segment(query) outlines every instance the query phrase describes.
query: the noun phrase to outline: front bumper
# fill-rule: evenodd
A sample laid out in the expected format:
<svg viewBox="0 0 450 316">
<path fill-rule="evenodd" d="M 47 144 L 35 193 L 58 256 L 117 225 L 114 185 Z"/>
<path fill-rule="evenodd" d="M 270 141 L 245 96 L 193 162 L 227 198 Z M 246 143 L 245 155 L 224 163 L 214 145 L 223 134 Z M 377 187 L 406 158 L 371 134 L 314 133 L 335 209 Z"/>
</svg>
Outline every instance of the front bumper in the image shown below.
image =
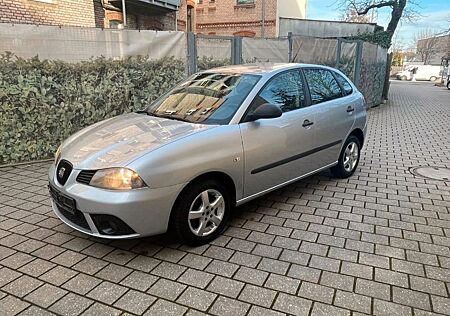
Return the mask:
<svg viewBox="0 0 450 316">
<path fill-rule="evenodd" d="M 126 191 L 117 191 L 101 189 L 78 183 L 76 178 L 80 170 L 73 170 L 64 186 L 60 185 L 56 179 L 55 166 L 51 165 L 49 172 L 49 185 L 62 195 L 75 200 L 76 218 L 67 212 L 60 202 L 52 198 L 52 207 L 56 215 L 66 224 L 72 228 L 86 234 L 98 237 L 113 239 L 123 239 L 141 237 L 160 234 L 167 231 L 171 210 L 176 199 L 185 184 L 153 189 L 145 188 Z M 110 218 L 115 217 L 124 223 L 131 229 L 125 234 L 105 234 L 94 219 L 100 214 L 106 215 Z"/>
</svg>

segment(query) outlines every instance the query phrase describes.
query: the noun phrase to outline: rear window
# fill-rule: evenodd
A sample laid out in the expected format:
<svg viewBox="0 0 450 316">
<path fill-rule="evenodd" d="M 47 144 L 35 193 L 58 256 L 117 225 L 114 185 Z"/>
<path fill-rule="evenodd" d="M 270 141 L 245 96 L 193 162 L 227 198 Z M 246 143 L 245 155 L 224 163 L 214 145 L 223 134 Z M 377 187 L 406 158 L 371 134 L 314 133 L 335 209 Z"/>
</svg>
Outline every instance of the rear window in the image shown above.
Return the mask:
<svg viewBox="0 0 450 316">
<path fill-rule="evenodd" d="M 339 83 L 343 89 L 345 95 L 350 95 L 353 91 L 353 89 L 351 85 L 343 76 L 336 72 L 334 72 L 336 78 Z"/>
</svg>

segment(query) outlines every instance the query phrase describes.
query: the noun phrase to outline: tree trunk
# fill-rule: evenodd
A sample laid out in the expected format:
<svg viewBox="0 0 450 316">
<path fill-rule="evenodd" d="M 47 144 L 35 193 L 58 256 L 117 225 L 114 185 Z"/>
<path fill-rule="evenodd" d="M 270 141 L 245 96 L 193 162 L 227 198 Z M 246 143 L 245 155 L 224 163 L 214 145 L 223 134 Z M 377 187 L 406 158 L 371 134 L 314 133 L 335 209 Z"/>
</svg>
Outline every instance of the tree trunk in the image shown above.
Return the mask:
<svg viewBox="0 0 450 316">
<path fill-rule="evenodd" d="M 407 0 L 399 0 L 393 7 L 393 9 L 391 15 L 391 19 L 386 30 L 388 33 L 391 41 L 396 29 L 401 18 L 403 14 L 403 12 L 407 3 Z"/>
</svg>

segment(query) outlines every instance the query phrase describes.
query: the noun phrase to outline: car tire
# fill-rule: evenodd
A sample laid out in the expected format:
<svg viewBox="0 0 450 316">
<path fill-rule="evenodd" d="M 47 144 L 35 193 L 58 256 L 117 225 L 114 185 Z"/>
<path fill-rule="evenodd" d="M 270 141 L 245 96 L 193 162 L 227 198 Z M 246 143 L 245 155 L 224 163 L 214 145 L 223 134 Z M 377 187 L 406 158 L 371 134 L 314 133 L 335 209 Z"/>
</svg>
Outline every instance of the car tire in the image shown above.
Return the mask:
<svg viewBox="0 0 450 316">
<path fill-rule="evenodd" d="M 179 240 L 183 243 L 193 246 L 201 245 L 210 242 L 223 232 L 230 214 L 232 205 L 231 195 L 225 186 L 214 180 L 208 180 L 194 182 L 182 191 L 175 204 L 171 216 L 171 229 Z"/>
<path fill-rule="evenodd" d="M 447 84 L 447 89 L 450 90 L 450 80 Z"/>
<path fill-rule="evenodd" d="M 340 154 L 337 165 L 331 168 L 332 175 L 338 178 L 347 178 L 353 175 L 353 174 L 357 168 L 359 163 L 361 146 L 359 139 L 355 136 L 351 135 L 346 140 Z"/>
<path fill-rule="evenodd" d="M 436 81 L 437 77 L 433 76 L 431 77 L 430 78 L 431 83 L 432 82 Z"/>
</svg>

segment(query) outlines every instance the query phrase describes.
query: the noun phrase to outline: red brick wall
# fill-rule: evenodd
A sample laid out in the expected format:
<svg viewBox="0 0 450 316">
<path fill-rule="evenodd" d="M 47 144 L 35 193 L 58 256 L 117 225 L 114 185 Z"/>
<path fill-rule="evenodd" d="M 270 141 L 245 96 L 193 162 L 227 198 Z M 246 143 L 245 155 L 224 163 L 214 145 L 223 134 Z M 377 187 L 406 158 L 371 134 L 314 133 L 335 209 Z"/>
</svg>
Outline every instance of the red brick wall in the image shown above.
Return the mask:
<svg viewBox="0 0 450 316">
<path fill-rule="evenodd" d="M 18 23 L 25 24 L 58 25 L 77 26 L 84 26 L 88 27 L 103 26 L 103 10 L 100 1 L 94 0 L 55 0 L 44 2 L 36 0 L 0 0 L 0 22 Z"/>
<path fill-rule="evenodd" d="M 122 14 L 121 10 L 104 9 L 100 0 L 48 0 L 44 2 L 37 0 L 0 0 L 0 23 L 36 24 L 43 25 L 58 25 L 71 26 L 94 27 L 103 27 L 108 28 L 110 24 L 109 20 L 117 20 L 122 21 Z M 142 8 L 134 8 L 131 6 L 127 8 L 127 27 L 133 29 L 138 29 L 175 30 L 175 12 L 162 13 L 153 11 L 150 6 L 143 12 Z"/>
<path fill-rule="evenodd" d="M 251 5 L 237 5 L 236 0 L 216 0 L 212 2 L 209 0 L 203 0 L 201 4 L 197 4 L 196 9 L 196 32 L 204 34 L 233 35 L 256 36 L 261 36 L 262 16 L 262 0 L 255 0 L 255 3 Z M 264 37 L 274 37 L 276 34 L 276 16 L 277 0 L 265 0 L 265 26 Z"/>
</svg>

